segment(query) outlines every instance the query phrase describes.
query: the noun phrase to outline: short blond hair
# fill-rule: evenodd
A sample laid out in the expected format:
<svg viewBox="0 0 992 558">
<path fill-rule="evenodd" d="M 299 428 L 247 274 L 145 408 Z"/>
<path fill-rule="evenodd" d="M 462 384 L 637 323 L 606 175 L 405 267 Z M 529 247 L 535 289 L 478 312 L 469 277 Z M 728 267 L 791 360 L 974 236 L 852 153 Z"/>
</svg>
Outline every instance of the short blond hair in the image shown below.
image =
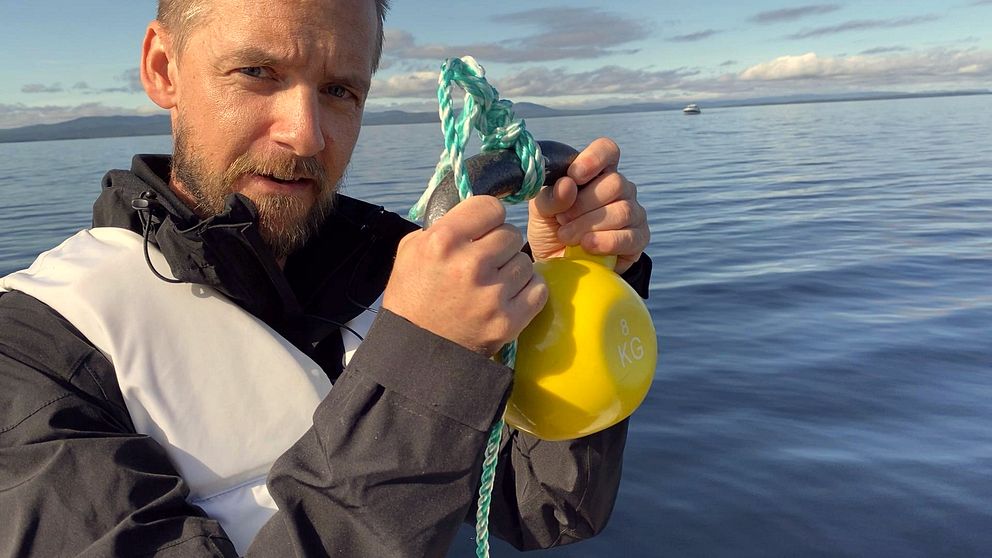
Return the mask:
<svg viewBox="0 0 992 558">
<path fill-rule="evenodd" d="M 208 11 L 207 0 L 159 0 L 156 19 L 173 37 L 175 52 L 181 53 L 184 49 L 192 31 L 203 18 L 202 16 Z M 375 0 L 378 24 L 376 47 L 373 53 L 373 74 L 378 68 L 382 53 L 384 38 L 384 20 L 389 7 L 389 0 Z"/>
</svg>

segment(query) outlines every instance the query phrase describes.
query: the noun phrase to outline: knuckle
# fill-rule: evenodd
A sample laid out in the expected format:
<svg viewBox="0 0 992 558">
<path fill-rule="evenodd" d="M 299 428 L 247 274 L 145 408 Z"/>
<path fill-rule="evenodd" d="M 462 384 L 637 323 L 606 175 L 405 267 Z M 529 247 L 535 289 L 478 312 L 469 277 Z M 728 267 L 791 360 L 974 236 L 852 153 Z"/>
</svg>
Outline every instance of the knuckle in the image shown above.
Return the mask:
<svg viewBox="0 0 992 558">
<path fill-rule="evenodd" d="M 524 279 L 530 279 L 536 276 L 533 263 L 527 255 L 519 252 L 514 259 L 515 267 L 514 274 L 518 281 Z"/>
<path fill-rule="evenodd" d="M 518 248 L 522 248 L 525 242 L 524 232 L 517 226 L 507 224 L 506 226 L 509 234 L 508 243 L 514 243 Z"/>
<path fill-rule="evenodd" d="M 621 224 L 626 225 L 631 223 L 634 221 L 637 214 L 636 208 L 632 202 L 628 201 L 622 201 L 615 204 L 615 211 L 618 219 Z"/>
<path fill-rule="evenodd" d="M 596 142 L 602 156 L 604 164 L 618 164 L 620 157 L 620 147 L 613 139 L 606 137 L 601 137 Z"/>
<path fill-rule="evenodd" d="M 424 232 L 423 237 L 424 248 L 428 256 L 444 258 L 450 255 L 458 243 L 458 239 L 456 233 L 449 227 L 440 224 L 431 228 Z"/>
<path fill-rule="evenodd" d="M 402 237 L 399 242 L 397 246 L 397 253 L 402 252 L 409 243 L 413 241 L 420 236 L 421 231 L 417 230 L 410 233 Z"/>
<path fill-rule="evenodd" d="M 622 242 L 619 234 L 610 234 L 608 235 L 601 235 L 596 242 L 598 249 L 604 253 L 609 254 L 615 254 L 619 252 L 622 246 Z"/>
<path fill-rule="evenodd" d="M 622 190 L 625 196 L 633 199 L 637 199 L 637 188 L 636 184 L 625 177 L 621 175 L 622 181 Z"/>
<path fill-rule="evenodd" d="M 535 303 L 537 307 L 537 311 L 544 307 L 548 300 L 549 300 L 550 292 L 548 285 L 540 275 L 535 275 L 534 282 Z"/>
<path fill-rule="evenodd" d="M 485 195 L 478 196 L 474 196 L 470 199 L 477 200 L 476 204 L 483 210 L 491 214 L 493 218 L 501 222 L 505 221 L 506 210 L 502 203 L 496 197 Z"/>
</svg>

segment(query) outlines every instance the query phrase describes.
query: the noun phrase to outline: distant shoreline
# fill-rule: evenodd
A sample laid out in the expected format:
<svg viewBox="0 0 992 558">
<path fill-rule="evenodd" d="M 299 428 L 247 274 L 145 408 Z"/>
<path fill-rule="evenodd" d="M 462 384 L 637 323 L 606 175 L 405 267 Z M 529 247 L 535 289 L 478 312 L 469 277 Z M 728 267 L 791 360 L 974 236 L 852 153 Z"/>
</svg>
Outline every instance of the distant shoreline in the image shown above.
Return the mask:
<svg viewBox="0 0 992 558">
<path fill-rule="evenodd" d="M 171 135 L 171 126 L 168 114 L 145 116 L 121 116 L 85 117 L 59 123 L 32 125 L 14 128 L 0 129 L 0 143 L 16 143 L 60 140 Z M 708 101 L 697 101 L 704 109 L 846 102 L 991 95 L 991 90 L 966 90 L 911 93 L 867 92 L 842 95 L 771 97 L 748 99 L 716 99 Z M 594 109 L 556 109 L 537 104 L 520 102 L 514 105 L 517 117 L 532 119 L 571 116 L 652 112 L 680 110 L 685 104 L 668 102 L 660 103 L 640 103 L 610 106 Z M 439 122 L 436 112 L 385 111 L 381 112 L 366 112 L 362 126 L 417 124 Z"/>
</svg>

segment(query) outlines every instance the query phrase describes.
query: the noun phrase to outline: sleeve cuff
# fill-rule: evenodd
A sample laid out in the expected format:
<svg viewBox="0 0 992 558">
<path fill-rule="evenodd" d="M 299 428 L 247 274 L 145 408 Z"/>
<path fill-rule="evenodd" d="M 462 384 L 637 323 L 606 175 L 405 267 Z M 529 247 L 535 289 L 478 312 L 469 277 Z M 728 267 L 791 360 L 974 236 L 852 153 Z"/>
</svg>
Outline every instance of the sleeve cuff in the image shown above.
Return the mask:
<svg viewBox="0 0 992 558">
<path fill-rule="evenodd" d="M 649 295 L 650 281 L 653 265 L 651 258 L 646 253 L 642 253 L 640 258 L 625 272 L 621 276 L 626 282 L 632 286 L 641 298 L 648 299 Z"/>
<path fill-rule="evenodd" d="M 357 374 L 449 418 L 482 432 L 487 431 L 501 410 L 512 381 L 512 371 L 505 366 L 417 326 L 400 316 L 383 308 L 348 366 L 349 372 Z"/>
</svg>

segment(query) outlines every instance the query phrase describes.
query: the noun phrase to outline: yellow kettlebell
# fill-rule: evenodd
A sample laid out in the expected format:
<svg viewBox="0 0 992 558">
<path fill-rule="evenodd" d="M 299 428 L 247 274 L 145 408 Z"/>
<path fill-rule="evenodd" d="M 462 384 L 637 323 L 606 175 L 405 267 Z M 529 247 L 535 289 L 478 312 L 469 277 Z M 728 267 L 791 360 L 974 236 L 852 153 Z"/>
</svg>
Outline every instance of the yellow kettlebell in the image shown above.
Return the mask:
<svg viewBox="0 0 992 558">
<path fill-rule="evenodd" d="M 635 291 L 614 272 L 616 257 L 594 256 L 577 247 L 566 247 L 564 257 L 536 263 L 535 268 L 544 278 L 550 289 L 549 302 L 518 338 L 514 383 L 504 416 L 505 421 L 512 426 L 546 440 L 574 439 L 600 431 L 625 419 L 641 404 L 653 379 L 657 358 L 657 343 L 654 326 L 645 304 Z M 519 158 L 512 149 L 483 152 L 466 160 L 464 165 L 474 193 L 501 197 L 519 190 L 524 177 Z M 430 197 L 423 213 L 425 229 L 458 203 L 461 198 L 452 173 L 447 173 Z M 578 153 L 571 145 L 542 140 L 539 144 L 545 161 L 545 184 L 552 184 L 564 175 Z"/>
<path fill-rule="evenodd" d="M 616 257 L 590 255 L 579 246 L 566 247 L 564 257 L 535 263 L 535 269 L 546 281 L 550 293 L 548 303 L 519 337 L 514 382 L 504 418 L 509 425 L 546 440 L 561 440 L 577 438 L 603 430 L 625 419 L 641 404 L 653 380 L 657 357 L 657 340 L 651 316 L 639 295 L 614 272 Z"/>
</svg>

